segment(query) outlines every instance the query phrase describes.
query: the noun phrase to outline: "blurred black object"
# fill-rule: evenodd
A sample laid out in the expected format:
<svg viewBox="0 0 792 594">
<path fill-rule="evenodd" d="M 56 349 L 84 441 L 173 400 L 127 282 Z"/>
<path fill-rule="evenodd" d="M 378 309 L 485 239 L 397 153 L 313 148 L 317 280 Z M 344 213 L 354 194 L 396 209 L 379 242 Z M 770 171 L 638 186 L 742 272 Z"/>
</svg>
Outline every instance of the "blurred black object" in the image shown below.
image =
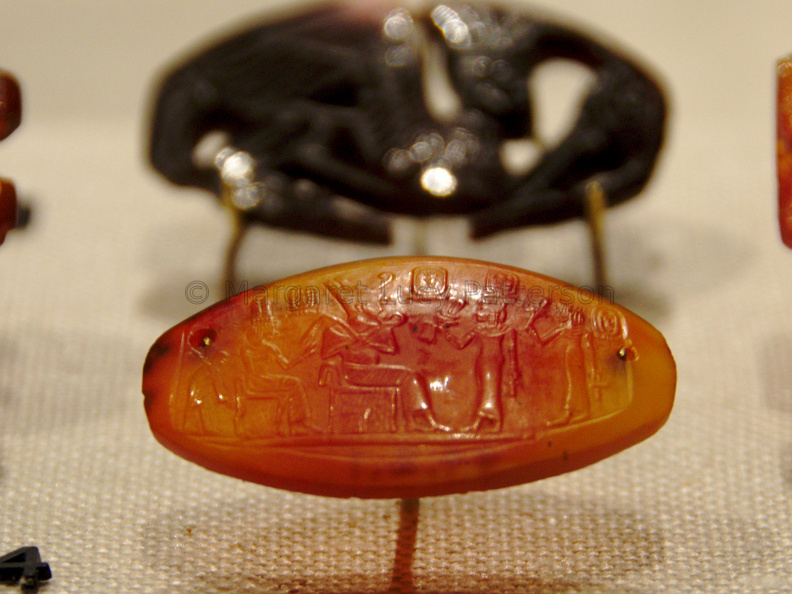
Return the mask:
<svg viewBox="0 0 792 594">
<path fill-rule="evenodd" d="M 389 242 L 389 212 L 421 217 L 460 213 L 471 217 L 473 237 L 482 237 L 520 226 L 552 223 L 584 215 L 586 184 L 596 180 L 611 206 L 638 195 L 649 179 L 662 143 L 666 111 L 664 96 L 657 83 L 630 59 L 581 33 L 553 23 L 497 9 L 439 5 L 418 17 L 401 8 L 382 14 L 356 4 L 328 6 L 248 29 L 207 49 L 169 71 L 159 83 L 152 121 L 149 156 L 154 167 L 174 184 L 205 189 L 225 198 L 247 224 L 252 222 L 363 242 Z M 569 134 L 543 155 L 529 172 L 511 176 L 501 161 L 500 147 L 507 140 L 533 137 L 532 109 L 527 80 L 538 65 L 557 58 L 579 62 L 595 76 Z M 432 115 L 425 102 L 423 57 L 430 46 L 440 51 L 462 109 L 450 123 Z M 226 143 L 211 163 L 200 164 L 193 156 L 197 145 L 211 132 L 221 132 Z"/>
<path fill-rule="evenodd" d="M 42 562 L 38 548 L 34 546 L 25 546 L 17 549 L 0 557 L 0 582 L 21 582 L 23 588 L 27 591 L 37 591 L 40 582 L 49 580 L 52 576 L 51 570 L 48 563 Z"/>
</svg>

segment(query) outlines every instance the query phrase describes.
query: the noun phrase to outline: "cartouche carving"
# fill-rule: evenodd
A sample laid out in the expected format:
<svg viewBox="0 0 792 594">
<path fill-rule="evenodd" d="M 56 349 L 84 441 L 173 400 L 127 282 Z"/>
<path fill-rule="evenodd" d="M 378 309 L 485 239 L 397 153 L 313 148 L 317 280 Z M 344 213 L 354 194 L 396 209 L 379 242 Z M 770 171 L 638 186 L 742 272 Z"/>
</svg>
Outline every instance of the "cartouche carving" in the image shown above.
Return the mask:
<svg viewBox="0 0 792 594">
<path fill-rule="evenodd" d="M 152 351 L 146 367 L 156 366 L 160 358 L 167 357 L 172 380 L 151 378 L 153 387 L 147 390 L 147 408 L 164 407 L 172 431 L 210 447 L 247 449 L 251 457 L 266 457 L 271 448 L 326 454 L 354 465 L 398 460 L 400 447 L 411 464 L 445 455 L 468 456 L 482 448 L 537 447 L 629 411 L 636 398 L 634 366 L 642 359 L 656 357 L 657 345 L 642 346 L 632 335 L 644 332 L 645 322 L 596 296 L 507 267 L 439 258 L 379 260 L 306 275 L 237 296 L 166 334 Z M 166 346 L 178 341 L 179 349 Z"/>
<path fill-rule="evenodd" d="M 448 271 L 441 267 L 434 267 L 428 266 L 415 268 L 412 273 L 413 285 L 413 290 L 416 295 L 422 298 L 429 299 L 440 299 L 447 290 L 448 276 Z"/>
</svg>

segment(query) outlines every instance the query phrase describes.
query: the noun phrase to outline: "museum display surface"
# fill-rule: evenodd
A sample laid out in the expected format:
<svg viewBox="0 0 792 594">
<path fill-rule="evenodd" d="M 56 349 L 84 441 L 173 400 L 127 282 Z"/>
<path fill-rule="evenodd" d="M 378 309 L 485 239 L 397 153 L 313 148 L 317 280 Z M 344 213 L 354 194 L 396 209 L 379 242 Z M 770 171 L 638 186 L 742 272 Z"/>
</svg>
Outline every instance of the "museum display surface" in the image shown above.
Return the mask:
<svg viewBox="0 0 792 594">
<path fill-rule="evenodd" d="M 779 238 L 776 136 L 777 61 L 792 51 L 787 3 L 738 4 L 592 3 L 581 0 L 506 2 L 506 10 L 563 24 L 619 52 L 656 77 L 668 100 L 663 145 L 641 194 L 607 210 L 600 221 L 608 282 L 596 282 L 586 212 L 549 224 L 519 226 L 475 240 L 466 213 L 426 216 L 388 211 L 390 244 L 360 242 L 253 224 L 235 253 L 235 278 L 226 283 L 223 257 L 233 236 L 228 207 L 199 189 L 174 187 L 150 166 L 150 139 L 157 84 L 182 52 L 306 10 L 307 2 L 237 0 L 115 3 L 27 0 L 0 20 L 0 66 L 18 79 L 25 105 L 22 126 L 0 144 L 0 171 L 36 209 L 28 229 L 8 234 L 1 248 L 0 364 L 0 575 L 15 577 L 21 564 L 44 581 L 41 592 L 522 592 L 785 591 L 792 580 L 792 318 L 792 255 Z M 296 278 L 315 279 L 327 310 L 261 316 L 229 349 L 244 367 L 247 354 L 269 371 L 263 376 L 237 375 L 250 402 L 202 408 L 195 398 L 163 417 L 191 440 L 203 431 L 211 444 L 234 438 L 247 444 L 325 440 L 317 452 L 329 478 L 348 484 L 342 459 L 327 455 L 339 440 L 363 441 L 373 434 L 392 457 L 392 435 L 446 444 L 449 437 L 485 444 L 517 426 L 567 471 L 529 482 L 488 477 L 497 488 L 383 492 L 384 499 L 283 484 L 262 485 L 208 470 L 165 449 L 152 433 L 141 388 L 144 360 L 163 333 L 223 301 L 267 283 Z M 625 380 L 642 361 L 641 340 L 626 344 L 634 314 L 661 332 L 676 364 L 673 401 L 651 415 L 659 431 L 585 467 L 572 455 L 567 469 L 557 436 L 567 428 L 588 429 L 628 411 L 641 394 Z M 576 121 L 593 80 L 589 68 L 566 61 L 539 66 L 531 78 L 536 143 L 505 137 L 497 151 L 508 171 L 530 171 Z M 560 279 L 605 306 L 530 303 L 461 301 L 439 289 L 458 286 L 450 261 L 485 262 L 497 283 L 482 269 L 469 280 L 510 293 L 507 272 L 517 270 L 520 287 L 539 278 Z M 188 334 L 193 376 L 173 393 L 213 396 L 215 354 L 221 333 Z M 385 302 L 345 303 L 340 286 L 388 286 L 388 272 L 420 296 L 417 311 L 402 311 Z M 378 284 L 350 273 L 352 263 L 407 257 L 411 263 L 368 273 Z M 435 190 L 473 171 L 448 167 L 427 176 Z M 429 168 L 419 146 L 407 164 L 418 184 Z M 150 378 L 170 378 L 164 348 L 147 368 Z M 459 362 L 457 374 L 431 373 L 440 358 Z M 280 343 L 287 332 L 300 334 L 301 343 Z M 412 465 L 389 465 L 386 480 Z M 314 276 L 328 267 L 345 275 Z M 260 350 L 241 349 L 252 336 Z M 20 591 L 10 578 L 0 590 Z M 205 146 L 213 159 L 223 145 Z M 316 379 L 314 397 L 303 378 Z M 361 205 L 343 201 L 350 214 Z"/>
</svg>

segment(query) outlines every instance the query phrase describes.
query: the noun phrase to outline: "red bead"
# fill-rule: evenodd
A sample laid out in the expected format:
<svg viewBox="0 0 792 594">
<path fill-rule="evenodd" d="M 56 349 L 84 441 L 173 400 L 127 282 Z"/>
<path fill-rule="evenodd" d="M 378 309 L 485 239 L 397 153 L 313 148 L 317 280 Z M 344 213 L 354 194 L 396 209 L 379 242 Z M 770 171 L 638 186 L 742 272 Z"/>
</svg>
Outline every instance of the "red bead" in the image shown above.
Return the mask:
<svg viewBox="0 0 792 594">
<path fill-rule="evenodd" d="M 16 226 L 17 214 L 17 200 L 15 187 L 11 181 L 0 178 L 0 245 L 4 242 L 6 234 Z"/>
<path fill-rule="evenodd" d="M 319 495 L 410 498 L 504 487 L 568 472 L 609 456 L 651 435 L 664 423 L 672 408 L 675 386 L 675 363 L 661 334 L 644 320 L 592 293 L 523 270 L 476 261 L 432 257 L 383 259 L 353 263 L 306 273 L 237 295 L 196 315 L 165 333 L 151 348 L 144 368 L 145 407 L 154 436 L 175 452 L 212 470 L 270 486 Z"/>
<path fill-rule="evenodd" d="M 21 96 L 19 84 L 13 76 L 7 73 L 0 73 L 0 140 L 4 139 L 12 133 L 21 124 Z"/>
</svg>

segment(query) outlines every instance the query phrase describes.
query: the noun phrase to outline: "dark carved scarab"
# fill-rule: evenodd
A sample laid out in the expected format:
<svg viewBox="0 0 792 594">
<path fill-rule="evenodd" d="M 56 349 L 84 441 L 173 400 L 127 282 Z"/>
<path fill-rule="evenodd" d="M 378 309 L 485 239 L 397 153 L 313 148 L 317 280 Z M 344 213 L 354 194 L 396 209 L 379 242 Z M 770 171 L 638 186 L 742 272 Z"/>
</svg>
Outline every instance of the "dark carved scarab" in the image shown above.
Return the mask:
<svg viewBox="0 0 792 594">
<path fill-rule="evenodd" d="M 219 195 L 231 187 L 231 201 L 245 221 L 359 241 L 388 243 L 390 212 L 421 217 L 446 214 L 469 215 L 475 238 L 522 226 L 550 223 L 584 215 L 585 185 L 596 179 L 610 206 L 636 196 L 648 181 L 662 143 L 666 110 L 664 95 L 652 77 L 623 55 L 582 34 L 551 22 L 492 8 L 438 5 L 419 16 L 398 8 L 384 14 L 355 4 L 330 5 L 245 30 L 201 52 L 168 72 L 161 81 L 154 107 L 149 156 L 155 168 L 174 184 L 206 189 Z M 558 58 L 576 61 L 591 70 L 593 78 L 571 130 L 526 172 L 511 175 L 501 160 L 501 145 L 508 140 L 533 137 L 532 107 L 527 80 L 539 65 Z M 436 117 L 425 103 L 423 57 L 428 46 L 442 53 L 447 74 L 461 107 L 451 121 Z M 227 143 L 211 164 L 199 164 L 194 157 L 195 148 L 208 133 L 222 131 Z"/>
</svg>

